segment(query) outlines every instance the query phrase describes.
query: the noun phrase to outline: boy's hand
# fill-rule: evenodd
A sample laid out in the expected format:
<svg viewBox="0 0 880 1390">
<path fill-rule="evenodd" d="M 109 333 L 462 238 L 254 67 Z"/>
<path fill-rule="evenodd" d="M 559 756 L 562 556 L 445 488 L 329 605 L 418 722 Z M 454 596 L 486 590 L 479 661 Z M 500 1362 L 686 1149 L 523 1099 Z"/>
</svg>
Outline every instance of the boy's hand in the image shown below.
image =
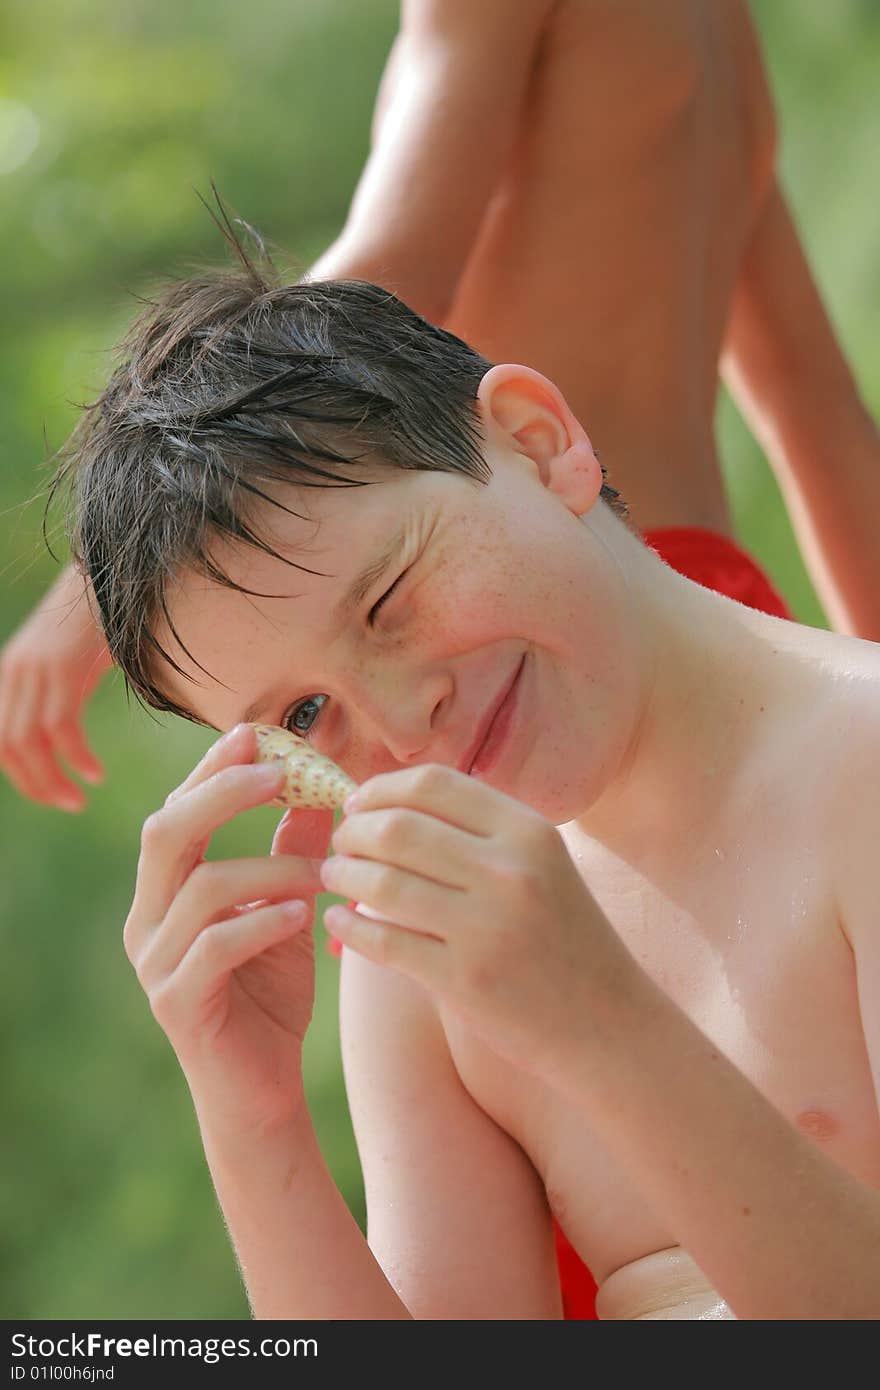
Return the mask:
<svg viewBox="0 0 880 1390">
<path fill-rule="evenodd" d="M 69 567 L 0 652 L 0 766 L 20 793 L 36 801 L 70 811 L 80 811 L 85 803 L 83 791 L 64 771 L 62 759 L 90 783 L 101 781 L 103 768 L 85 742 L 80 715 L 85 702 L 111 662 L 107 646 L 92 617 L 82 575 Z"/>
<path fill-rule="evenodd" d="M 277 832 L 271 857 L 205 862 L 204 854 L 212 833 L 239 812 L 269 802 L 279 789 L 284 771 L 251 762 L 257 747 L 253 728 L 240 725 L 213 746 L 187 779 L 145 823 L 134 900 L 123 932 L 126 951 L 185 1072 L 200 1119 L 232 1137 L 288 1119 L 302 1100 L 301 1047 L 314 1002 L 314 944 L 311 930 L 316 892 L 320 891 L 318 867 L 332 829 L 333 811 L 289 811 L 282 821 L 285 853 L 277 852 L 281 837 Z"/>
<path fill-rule="evenodd" d="M 581 879 L 556 828 L 528 807 L 451 768 L 431 764 L 372 777 L 345 803 L 346 818 L 333 834 L 334 857 L 323 863 L 321 876 L 325 889 L 353 899 L 376 918 L 337 904 L 327 909 L 324 925 L 342 942 L 374 962 L 405 971 L 456 1012 L 493 1049 L 521 1067 L 552 1080 L 558 1058 L 587 1042 L 602 998 L 635 964 Z"/>
</svg>

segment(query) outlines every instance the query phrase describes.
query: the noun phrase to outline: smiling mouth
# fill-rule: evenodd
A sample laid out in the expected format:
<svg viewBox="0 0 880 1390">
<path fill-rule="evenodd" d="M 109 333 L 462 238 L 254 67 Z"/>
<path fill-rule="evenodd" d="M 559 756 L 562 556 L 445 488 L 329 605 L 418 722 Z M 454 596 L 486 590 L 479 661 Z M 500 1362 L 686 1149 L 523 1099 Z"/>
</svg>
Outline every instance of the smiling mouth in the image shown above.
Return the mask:
<svg viewBox="0 0 880 1390">
<path fill-rule="evenodd" d="M 487 725 L 475 749 L 468 755 L 464 769 L 468 775 L 485 769 L 478 766 L 483 761 L 488 767 L 494 760 L 494 756 L 507 734 L 512 703 L 525 660 L 525 652 L 500 696 Z"/>
</svg>

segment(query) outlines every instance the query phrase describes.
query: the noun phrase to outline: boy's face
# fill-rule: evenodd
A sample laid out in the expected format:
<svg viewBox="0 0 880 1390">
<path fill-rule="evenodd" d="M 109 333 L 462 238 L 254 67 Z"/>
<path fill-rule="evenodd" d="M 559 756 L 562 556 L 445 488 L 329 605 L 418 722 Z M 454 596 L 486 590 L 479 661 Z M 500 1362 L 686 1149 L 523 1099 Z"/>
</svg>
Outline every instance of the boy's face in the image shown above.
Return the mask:
<svg viewBox="0 0 880 1390">
<path fill-rule="evenodd" d="M 494 473 L 488 485 L 448 473 L 387 471 L 377 483 L 362 488 L 292 489 L 279 498 L 308 521 L 267 506 L 259 520 L 280 552 L 320 574 L 304 573 L 247 546 L 217 546 L 216 557 L 235 581 L 270 598 L 241 594 L 192 575 L 168 595 L 171 615 L 182 640 L 213 679 L 180 657 L 195 686 L 168 671 L 167 690 L 217 730 L 227 730 L 243 719 L 283 724 L 305 737 L 360 782 L 379 772 L 424 762 L 440 762 L 477 775 L 560 824 L 588 808 L 621 765 L 634 730 L 643 686 L 642 653 L 626 583 L 587 513 L 582 518 L 556 473 L 549 483 L 530 457 L 491 439 L 485 451 Z M 384 554 L 390 563 L 349 603 L 351 586 Z M 487 741 L 484 736 L 495 711 L 510 692 Z"/>
</svg>

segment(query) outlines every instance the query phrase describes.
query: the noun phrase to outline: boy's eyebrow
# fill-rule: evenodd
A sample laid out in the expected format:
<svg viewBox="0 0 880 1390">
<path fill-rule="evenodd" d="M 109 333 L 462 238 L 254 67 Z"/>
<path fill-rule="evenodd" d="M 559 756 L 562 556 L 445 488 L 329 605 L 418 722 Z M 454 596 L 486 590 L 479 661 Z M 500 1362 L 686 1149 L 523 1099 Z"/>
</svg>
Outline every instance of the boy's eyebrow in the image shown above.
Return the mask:
<svg viewBox="0 0 880 1390">
<path fill-rule="evenodd" d="M 373 586 L 389 567 L 402 549 L 406 535 L 406 524 L 399 527 L 379 556 L 369 564 L 353 582 L 336 607 L 336 615 L 340 617 L 359 605 Z"/>
<path fill-rule="evenodd" d="M 354 580 L 336 606 L 335 612 L 338 617 L 344 615 L 359 605 L 373 586 L 391 565 L 400 552 L 405 542 L 407 528 L 404 524 L 399 527 L 383 550 Z M 258 719 L 266 707 L 266 697 L 261 696 L 240 714 L 236 722 L 249 723 Z"/>
</svg>

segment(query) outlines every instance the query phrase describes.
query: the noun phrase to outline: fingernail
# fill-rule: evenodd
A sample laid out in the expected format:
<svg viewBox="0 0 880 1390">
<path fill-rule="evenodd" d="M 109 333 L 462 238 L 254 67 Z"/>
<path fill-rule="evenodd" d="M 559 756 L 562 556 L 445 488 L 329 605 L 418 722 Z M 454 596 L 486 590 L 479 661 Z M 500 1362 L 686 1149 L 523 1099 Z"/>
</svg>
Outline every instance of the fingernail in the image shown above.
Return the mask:
<svg viewBox="0 0 880 1390">
<path fill-rule="evenodd" d="M 260 784 L 273 785 L 282 781 L 286 774 L 284 768 L 277 764 L 255 764 L 255 778 Z"/>
<path fill-rule="evenodd" d="M 349 814 L 358 809 L 361 803 L 359 791 L 355 791 L 347 797 L 343 804 L 343 813 Z"/>
<path fill-rule="evenodd" d="M 82 799 L 72 796 L 63 796 L 58 798 L 57 805 L 59 808 L 70 812 L 78 812 L 82 810 L 85 804 Z"/>
<path fill-rule="evenodd" d="M 306 903 L 302 900 L 290 900 L 281 904 L 281 910 L 284 916 L 294 919 L 302 917 L 305 913 L 307 909 Z"/>
<path fill-rule="evenodd" d="M 102 769 L 85 769 L 82 774 L 85 780 L 92 785 L 96 785 L 102 782 L 104 774 Z"/>
</svg>

